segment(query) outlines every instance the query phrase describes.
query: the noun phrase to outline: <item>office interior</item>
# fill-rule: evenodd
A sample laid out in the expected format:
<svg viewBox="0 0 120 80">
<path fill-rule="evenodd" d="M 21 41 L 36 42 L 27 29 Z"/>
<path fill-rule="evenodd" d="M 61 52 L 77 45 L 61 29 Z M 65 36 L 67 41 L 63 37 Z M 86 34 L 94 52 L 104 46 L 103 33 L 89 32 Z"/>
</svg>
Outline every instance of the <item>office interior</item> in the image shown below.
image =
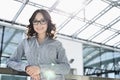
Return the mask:
<svg viewBox="0 0 120 80">
<path fill-rule="evenodd" d="M 23 73 L 22 75 L 13 71 L 9 71 L 9 69 L 7 69 L 6 62 L 16 49 L 18 45 L 22 40 L 25 36 L 26 31 L 26 27 L 29 23 L 29 19 L 33 12 L 37 9 L 44 9 L 48 10 L 51 16 L 53 23 L 55 23 L 57 28 L 57 32 L 56 37 L 57 35 L 58 39 L 62 41 L 66 50 L 69 61 L 71 66 L 71 70 L 69 74 L 69 75 L 66 76 L 66 80 L 84 80 L 97 80 L 120 80 L 120 26 L 120 0 L 3 0 L 1 1 L 0 2 L 0 11 L 1 9 L 0 16 L 0 69 L 0 80 L 29 80 L 29 76 L 27 76 Z"/>
</svg>

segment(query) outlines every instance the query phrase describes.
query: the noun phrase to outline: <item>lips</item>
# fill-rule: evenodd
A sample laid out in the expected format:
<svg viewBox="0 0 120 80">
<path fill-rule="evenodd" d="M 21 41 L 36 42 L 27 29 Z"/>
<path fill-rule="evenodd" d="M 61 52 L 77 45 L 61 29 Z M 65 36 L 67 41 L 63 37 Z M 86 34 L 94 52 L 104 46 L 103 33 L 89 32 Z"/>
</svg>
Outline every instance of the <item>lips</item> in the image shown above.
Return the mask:
<svg viewBox="0 0 120 80">
<path fill-rule="evenodd" d="M 41 28 L 37 28 L 37 30 L 43 30 L 44 28 L 42 26 Z"/>
</svg>

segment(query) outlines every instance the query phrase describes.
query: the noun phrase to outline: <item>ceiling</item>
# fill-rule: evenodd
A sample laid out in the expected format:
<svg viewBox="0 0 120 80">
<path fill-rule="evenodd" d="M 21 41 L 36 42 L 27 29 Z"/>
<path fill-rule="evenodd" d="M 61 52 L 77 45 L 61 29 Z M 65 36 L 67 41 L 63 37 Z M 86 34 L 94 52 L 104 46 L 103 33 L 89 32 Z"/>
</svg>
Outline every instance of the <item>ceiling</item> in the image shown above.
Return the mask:
<svg viewBox="0 0 120 80">
<path fill-rule="evenodd" d="M 2 0 L 0 3 L 0 11 L 1 9 L 0 16 L 0 24 L 7 24 L 5 23 L 11 24 L 15 26 L 20 26 L 21 28 L 24 27 L 29 24 L 29 19 L 34 11 L 37 9 L 45 9 L 49 11 L 53 21 L 56 25 L 58 34 L 63 36 L 70 37 L 70 38 L 75 39 L 87 44 L 94 44 L 100 46 L 104 46 L 110 48 L 116 49 L 116 50 L 120 51 L 120 8 L 120 0 Z"/>
</svg>

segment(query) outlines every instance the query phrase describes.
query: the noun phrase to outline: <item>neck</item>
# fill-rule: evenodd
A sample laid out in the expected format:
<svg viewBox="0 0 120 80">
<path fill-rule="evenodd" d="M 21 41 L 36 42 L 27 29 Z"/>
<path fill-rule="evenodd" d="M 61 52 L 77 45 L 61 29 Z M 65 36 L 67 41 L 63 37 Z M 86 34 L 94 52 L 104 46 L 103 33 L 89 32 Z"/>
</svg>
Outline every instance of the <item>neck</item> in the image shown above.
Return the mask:
<svg viewBox="0 0 120 80">
<path fill-rule="evenodd" d="M 43 42 L 46 37 L 46 34 L 38 34 L 38 40 L 40 43 Z"/>
</svg>

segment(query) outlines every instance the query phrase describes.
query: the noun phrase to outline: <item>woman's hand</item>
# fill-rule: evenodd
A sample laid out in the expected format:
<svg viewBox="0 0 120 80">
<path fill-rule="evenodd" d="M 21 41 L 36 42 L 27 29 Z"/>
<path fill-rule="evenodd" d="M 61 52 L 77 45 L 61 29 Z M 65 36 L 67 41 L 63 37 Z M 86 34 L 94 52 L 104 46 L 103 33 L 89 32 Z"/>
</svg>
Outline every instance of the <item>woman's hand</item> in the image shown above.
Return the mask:
<svg viewBox="0 0 120 80">
<path fill-rule="evenodd" d="M 26 68 L 26 72 L 29 76 L 30 75 L 31 78 L 32 76 L 33 80 L 40 80 L 40 68 L 37 66 L 27 66 Z"/>
<path fill-rule="evenodd" d="M 40 75 L 39 74 L 37 75 L 32 76 L 32 79 L 35 80 L 40 80 Z"/>
</svg>

